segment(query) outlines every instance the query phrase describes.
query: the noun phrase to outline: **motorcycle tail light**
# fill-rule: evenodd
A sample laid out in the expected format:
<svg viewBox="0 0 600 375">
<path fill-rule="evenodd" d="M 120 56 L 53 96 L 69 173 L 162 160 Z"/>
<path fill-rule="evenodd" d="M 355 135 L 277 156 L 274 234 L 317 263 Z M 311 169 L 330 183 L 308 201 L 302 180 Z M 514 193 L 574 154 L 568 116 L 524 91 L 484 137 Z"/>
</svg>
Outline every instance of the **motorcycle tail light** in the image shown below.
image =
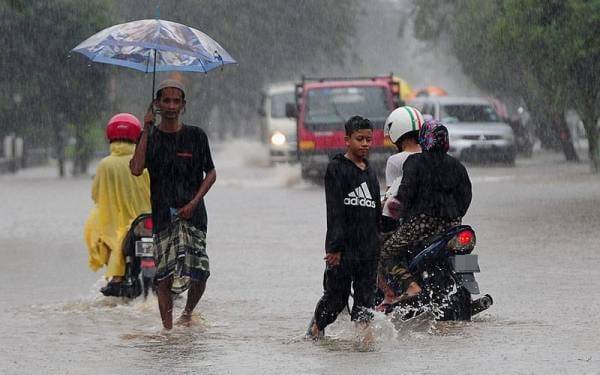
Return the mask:
<svg viewBox="0 0 600 375">
<path fill-rule="evenodd" d="M 454 236 L 448 243 L 448 248 L 453 251 L 459 253 L 466 253 L 472 251 L 475 245 L 476 240 L 475 237 L 475 233 L 471 230 L 463 230 Z"/>
<path fill-rule="evenodd" d="M 143 258 L 140 263 L 141 268 L 143 269 L 147 269 L 156 267 L 154 259 L 150 258 Z"/>
<path fill-rule="evenodd" d="M 148 217 L 143 220 L 143 224 L 145 229 L 152 230 L 153 228 L 153 222 L 151 217 Z"/>
<path fill-rule="evenodd" d="M 471 244 L 474 240 L 474 233 L 469 230 L 465 230 L 457 234 L 458 244 L 461 246 L 466 246 Z"/>
</svg>

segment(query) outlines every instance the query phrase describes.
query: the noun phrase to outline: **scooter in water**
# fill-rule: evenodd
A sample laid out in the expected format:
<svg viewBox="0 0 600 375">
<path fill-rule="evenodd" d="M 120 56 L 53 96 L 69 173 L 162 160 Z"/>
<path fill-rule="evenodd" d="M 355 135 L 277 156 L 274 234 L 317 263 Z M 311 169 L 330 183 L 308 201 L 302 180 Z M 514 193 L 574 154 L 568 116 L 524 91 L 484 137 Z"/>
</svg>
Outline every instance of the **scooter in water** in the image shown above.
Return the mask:
<svg viewBox="0 0 600 375">
<path fill-rule="evenodd" d="M 474 300 L 472 296 L 480 294 L 479 286 L 473 274 L 481 271 L 478 262 L 478 255 L 472 254 L 476 243 L 475 231 L 469 225 L 461 225 L 452 228 L 440 235 L 435 236 L 411 247 L 418 250 L 409 253 L 410 262 L 408 269 L 422 289 L 420 294 L 412 298 L 405 298 L 386 306 L 386 314 L 394 313 L 397 318 L 404 320 L 417 316 L 426 311 L 433 313 L 438 320 L 450 320 L 469 321 L 475 315 L 489 308 L 493 303 L 492 297 L 488 294 Z"/>
<path fill-rule="evenodd" d="M 125 273 L 119 290 L 115 293 L 109 295 L 131 299 L 136 298 L 143 294 L 144 298 L 147 298 L 150 292 L 156 293 L 157 288 L 156 271 L 156 265 L 154 253 L 153 232 L 153 223 L 151 214 L 141 214 L 132 223 L 122 243 L 122 249 L 125 259 Z M 171 289 L 173 296 L 176 297 L 188 289 L 190 284 L 189 278 L 183 277 L 174 277 Z"/>
<path fill-rule="evenodd" d="M 123 241 L 122 247 L 125 258 L 125 272 L 121 289 L 121 296 L 130 299 L 137 298 L 143 293 L 145 299 L 149 295 L 150 291 L 156 292 L 156 284 L 154 280 L 156 272 L 156 268 L 153 249 L 153 241 L 152 232 L 153 224 L 151 214 L 141 214 L 132 223 Z"/>
</svg>

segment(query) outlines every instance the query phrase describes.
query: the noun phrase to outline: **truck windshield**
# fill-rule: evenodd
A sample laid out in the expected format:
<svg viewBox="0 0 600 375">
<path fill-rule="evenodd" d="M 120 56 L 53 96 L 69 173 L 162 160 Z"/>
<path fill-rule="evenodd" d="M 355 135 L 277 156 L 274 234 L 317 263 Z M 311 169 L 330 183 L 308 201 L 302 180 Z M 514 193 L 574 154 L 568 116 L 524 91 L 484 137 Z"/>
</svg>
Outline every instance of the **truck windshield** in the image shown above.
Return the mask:
<svg viewBox="0 0 600 375">
<path fill-rule="evenodd" d="M 492 107 L 488 105 L 481 105 L 471 104 L 469 105 L 462 104 L 458 105 L 445 105 L 441 107 L 440 119 L 444 123 L 469 122 L 496 122 L 500 121 L 497 115 Z"/>
<path fill-rule="evenodd" d="M 271 96 L 271 118 L 282 118 L 286 117 L 286 103 L 295 103 L 294 91 L 279 94 L 275 94 Z"/>
<path fill-rule="evenodd" d="M 342 124 L 352 116 L 359 115 L 367 118 L 374 122 L 379 122 L 384 120 L 390 111 L 385 91 L 383 87 L 345 87 L 343 88 L 331 88 L 313 89 L 308 91 L 308 96 L 305 120 L 306 125 L 317 125 L 325 127 Z"/>
</svg>

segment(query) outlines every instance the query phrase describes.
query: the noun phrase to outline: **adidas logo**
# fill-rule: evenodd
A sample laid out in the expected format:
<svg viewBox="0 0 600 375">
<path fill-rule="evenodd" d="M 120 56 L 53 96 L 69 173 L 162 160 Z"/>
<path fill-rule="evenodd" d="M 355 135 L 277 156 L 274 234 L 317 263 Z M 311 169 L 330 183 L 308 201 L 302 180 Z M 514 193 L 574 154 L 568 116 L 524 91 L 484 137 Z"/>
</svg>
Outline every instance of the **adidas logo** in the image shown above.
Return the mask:
<svg viewBox="0 0 600 375">
<path fill-rule="evenodd" d="M 367 207 L 376 208 L 376 204 L 371 195 L 366 182 L 363 182 L 360 186 L 356 188 L 351 192 L 348 195 L 344 200 L 344 205 Z"/>
</svg>

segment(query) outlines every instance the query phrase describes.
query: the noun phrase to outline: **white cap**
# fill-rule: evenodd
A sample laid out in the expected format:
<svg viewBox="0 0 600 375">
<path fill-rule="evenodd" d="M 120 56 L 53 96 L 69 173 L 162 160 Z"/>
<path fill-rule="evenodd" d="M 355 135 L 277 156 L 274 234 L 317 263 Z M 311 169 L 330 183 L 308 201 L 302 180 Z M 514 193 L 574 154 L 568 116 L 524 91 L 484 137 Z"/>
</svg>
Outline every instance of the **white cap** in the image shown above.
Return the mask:
<svg viewBox="0 0 600 375">
<path fill-rule="evenodd" d="M 165 88 L 171 87 L 172 88 L 176 88 L 182 91 L 182 92 L 185 96 L 185 87 L 184 85 L 181 81 L 173 79 L 168 79 L 164 80 L 160 83 L 159 84 L 156 90 L 156 92 L 157 92 Z"/>
</svg>

